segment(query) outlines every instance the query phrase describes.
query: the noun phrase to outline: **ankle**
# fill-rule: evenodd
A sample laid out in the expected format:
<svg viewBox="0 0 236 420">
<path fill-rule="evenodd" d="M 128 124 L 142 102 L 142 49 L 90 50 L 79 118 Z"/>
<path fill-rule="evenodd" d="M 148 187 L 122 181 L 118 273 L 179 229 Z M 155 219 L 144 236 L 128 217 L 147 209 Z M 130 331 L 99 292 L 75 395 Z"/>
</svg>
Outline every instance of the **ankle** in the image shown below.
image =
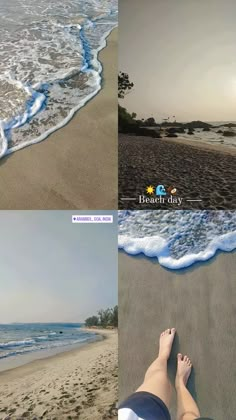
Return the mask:
<svg viewBox="0 0 236 420">
<path fill-rule="evenodd" d="M 159 352 L 158 357 L 156 360 L 160 361 L 164 363 L 167 363 L 168 359 L 167 355 L 164 353 L 160 353 Z"/>
<path fill-rule="evenodd" d="M 184 378 L 176 378 L 175 383 L 175 387 L 176 391 L 180 391 L 182 389 L 186 389 L 186 385 L 183 379 Z"/>
</svg>

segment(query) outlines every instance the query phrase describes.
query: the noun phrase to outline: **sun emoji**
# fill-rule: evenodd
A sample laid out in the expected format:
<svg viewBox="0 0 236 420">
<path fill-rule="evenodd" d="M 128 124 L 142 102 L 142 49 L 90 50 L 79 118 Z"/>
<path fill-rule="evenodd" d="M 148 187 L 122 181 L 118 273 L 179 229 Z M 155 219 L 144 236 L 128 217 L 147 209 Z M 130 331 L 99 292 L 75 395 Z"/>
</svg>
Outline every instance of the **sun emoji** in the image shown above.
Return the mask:
<svg viewBox="0 0 236 420">
<path fill-rule="evenodd" d="M 154 192 L 154 187 L 150 185 L 146 187 L 146 192 L 150 195 L 152 195 Z"/>
</svg>

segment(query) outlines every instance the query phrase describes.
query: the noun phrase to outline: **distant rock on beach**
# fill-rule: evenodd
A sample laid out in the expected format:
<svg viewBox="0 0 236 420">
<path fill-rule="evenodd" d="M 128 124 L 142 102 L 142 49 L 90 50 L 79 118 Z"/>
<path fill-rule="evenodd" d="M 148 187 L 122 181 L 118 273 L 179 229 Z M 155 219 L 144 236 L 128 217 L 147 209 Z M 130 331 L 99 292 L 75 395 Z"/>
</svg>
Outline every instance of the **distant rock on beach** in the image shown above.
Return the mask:
<svg viewBox="0 0 236 420">
<path fill-rule="evenodd" d="M 194 121 L 184 124 L 185 127 L 192 130 L 194 129 L 201 128 L 206 130 L 204 131 L 209 131 L 206 129 L 209 129 L 213 127 L 211 124 L 200 121 Z"/>
<path fill-rule="evenodd" d="M 223 134 L 224 136 L 231 137 L 236 136 L 236 133 L 232 131 L 224 131 Z"/>
<path fill-rule="evenodd" d="M 137 136 L 145 136 L 155 138 L 161 138 L 160 132 L 154 129 L 150 129 L 142 127 L 135 127 L 135 129 L 133 129 L 133 134 L 135 134 Z"/>
</svg>

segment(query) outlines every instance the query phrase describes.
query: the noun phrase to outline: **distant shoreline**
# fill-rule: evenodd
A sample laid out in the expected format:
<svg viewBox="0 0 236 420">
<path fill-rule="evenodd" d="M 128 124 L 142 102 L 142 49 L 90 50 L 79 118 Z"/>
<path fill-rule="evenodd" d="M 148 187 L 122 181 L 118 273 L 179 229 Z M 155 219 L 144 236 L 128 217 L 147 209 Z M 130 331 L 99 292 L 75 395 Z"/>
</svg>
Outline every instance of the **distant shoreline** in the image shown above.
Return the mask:
<svg viewBox="0 0 236 420">
<path fill-rule="evenodd" d="M 190 139 L 185 139 L 180 137 L 176 138 L 171 138 L 165 137 L 161 139 L 157 139 L 157 141 L 162 140 L 166 142 L 179 144 L 178 143 L 202 150 L 206 150 L 213 151 L 220 153 L 224 153 L 229 154 L 236 155 L 236 147 L 230 145 L 218 144 L 212 144 L 204 142 L 204 140 L 196 140 L 194 141 Z"/>
</svg>

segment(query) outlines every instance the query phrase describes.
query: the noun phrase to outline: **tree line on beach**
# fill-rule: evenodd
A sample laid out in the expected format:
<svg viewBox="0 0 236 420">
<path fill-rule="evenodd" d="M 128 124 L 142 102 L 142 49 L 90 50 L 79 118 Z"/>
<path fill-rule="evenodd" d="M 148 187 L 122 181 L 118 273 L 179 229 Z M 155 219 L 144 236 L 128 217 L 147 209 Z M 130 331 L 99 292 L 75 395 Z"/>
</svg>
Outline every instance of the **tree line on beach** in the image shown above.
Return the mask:
<svg viewBox="0 0 236 420">
<path fill-rule="evenodd" d="M 96 327 L 107 328 L 112 327 L 117 328 L 118 326 L 118 306 L 116 305 L 115 307 L 111 308 L 103 309 L 99 310 L 97 314 L 87 318 L 85 321 L 85 326 L 88 327 Z"/>
<path fill-rule="evenodd" d="M 205 122 L 199 121 L 193 121 L 186 123 L 177 122 L 174 115 L 172 118 L 172 122 L 170 117 L 163 119 L 162 123 L 157 123 L 153 117 L 150 117 L 146 119 L 137 119 L 137 113 L 129 113 L 126 108 L 122 107 L 119 103 L 118 108 L 118 127 L 120 133 L 131 134 L 139 136 L 145 136 L 157 138 L 168 137 L 178 137 L 178 134 L 185 133 L 191 136 L 194 134 L 194 130 L 198 129 L 202 129 L 202 131 L 209 131 L 213 128 L 219 128 L 217 133 L 228 137 L 236 135 L 235 131 L 231 129 L 236 126 L 236 124 L 228 123 L 223 125 L 229 129 L 223 129 L 221 125 L 217 127 Z M 130 93 L 134 87 L 134 83 L 130 81 L 128 73 L 123 72 L 119 72 L 118 77 L 118 97 L 120 100 L 124 99 L 126 95 Z"/>
</svg>

